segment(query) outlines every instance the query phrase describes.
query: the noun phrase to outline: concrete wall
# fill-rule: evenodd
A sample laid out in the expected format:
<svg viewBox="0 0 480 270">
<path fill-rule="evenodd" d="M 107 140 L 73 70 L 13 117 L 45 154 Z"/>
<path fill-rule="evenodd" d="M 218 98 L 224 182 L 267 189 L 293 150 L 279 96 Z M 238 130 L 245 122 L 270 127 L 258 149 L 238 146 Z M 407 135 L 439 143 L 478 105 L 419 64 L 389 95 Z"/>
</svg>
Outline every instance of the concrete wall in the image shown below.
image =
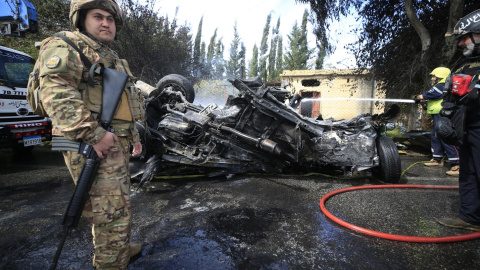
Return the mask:
<svg viewBox="0 0 480 270">
<path fill-rule="evenodd" d="M 280 76 L 281 80 L 287 83 L 287 88 L 293 94 L 300 93 L 303 97 L 310 96 L 302 93 L 309 92 L 319 92 L 320 98 L 385 98 L 382 94 L 377 91 L 375 81 L 368 80 L 371 76 L 366 73 L 359 74 L 354 70 L 298 70 L 294 71 L 286 70 Z M 351 118 L 363 113 L 381 113 L 384 109 L 384 103 L 380 102 L 349 100 L 331 100 L 329 101 L 320 101 L 320 112 L 324 119 L 332 117 L 338 120 Z M 311 86 L 308 82 L 316 84 L 320 84 L 317 86 Z M 311 116 L 316 118 L 316 115 Z"/>
</svg>

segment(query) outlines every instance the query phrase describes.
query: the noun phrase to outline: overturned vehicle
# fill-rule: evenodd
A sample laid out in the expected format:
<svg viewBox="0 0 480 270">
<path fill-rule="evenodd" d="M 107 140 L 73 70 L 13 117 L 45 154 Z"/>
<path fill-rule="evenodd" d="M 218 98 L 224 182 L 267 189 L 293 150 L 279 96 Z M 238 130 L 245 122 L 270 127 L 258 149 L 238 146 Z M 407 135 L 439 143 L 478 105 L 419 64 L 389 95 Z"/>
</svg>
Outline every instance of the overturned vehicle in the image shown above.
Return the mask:
<svg viewBox="0 0 480 270">
<path fill-rule="evenodd" d="M 132 175 L 142 175 L 140 184 L 150 181 L 155 176 L 203 175 L 212 176 L 263 172 L 281 174 L 298 174 L 316 172 L 325 172 L 334 170 L 349 175 L 359 172 L 364 172 L 386 182 L 395 183 L 400 180 L 401 170 L 401 162 L 395 143 L 389 138 L 381 135 L 382 127 L 398 113 L 399 107 L 392 107 L 385 113 L 378 115 L 363 114 L 351 119 L 339 121 L 308 118 L 296 112 L 294 99 L 288 90 L 265 86 L 260 79 L 230 81 L 239 92 L 238 96 L 229 96 L 223 108 L 213 104 L 204 107 L 192 103 L 195 95 L 192 84 L 182 76 L 172 74 L 161 79 L 154 90 L 150 92 L 145 102 L 146 118 L 145 123 L 137 123 L 144 149 L 141 158 L 133 159 Z M 144 168 L 138 168 L 140 162 Z"/>
</svg>

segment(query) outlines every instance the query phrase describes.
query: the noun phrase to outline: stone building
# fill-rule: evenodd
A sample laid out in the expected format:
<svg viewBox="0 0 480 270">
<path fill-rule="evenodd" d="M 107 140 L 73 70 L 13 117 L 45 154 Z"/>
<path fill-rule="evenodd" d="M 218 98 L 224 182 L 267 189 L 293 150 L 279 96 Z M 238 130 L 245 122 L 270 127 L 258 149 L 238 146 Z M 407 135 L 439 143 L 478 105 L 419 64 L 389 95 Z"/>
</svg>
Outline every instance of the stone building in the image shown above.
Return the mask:
<svg viewBox="0 0 480 270">
<path fill-rule="evenodd" d="M 286 89 L 291 91 L 294 94 L 299 94 L 302 98 L 299 109 L 302 115 L 313 117 L 318 117 L 320 114 L 324 119 L 331 118 L 338 120 L 352 118 L 360 114 L 367 113 L 375 114 L 383 112 L 385 103 L 380 101 L 375 101 L 375 99 L 382 99 L 386 96 L 376 89 L 376 83 L 367 72 L 360 73 L 355 70 L 294 70 L 296 71 L 285 70 L 280 76 L 282 84 L 286 84 Z"/>
</svg>

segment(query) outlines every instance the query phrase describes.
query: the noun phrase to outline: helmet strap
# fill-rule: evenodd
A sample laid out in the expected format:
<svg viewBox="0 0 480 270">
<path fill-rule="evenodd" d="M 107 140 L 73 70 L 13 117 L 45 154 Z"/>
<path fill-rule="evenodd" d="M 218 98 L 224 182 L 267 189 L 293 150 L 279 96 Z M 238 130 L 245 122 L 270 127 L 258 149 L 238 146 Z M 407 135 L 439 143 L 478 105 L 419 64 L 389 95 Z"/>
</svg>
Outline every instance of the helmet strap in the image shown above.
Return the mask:
<svg viewBox="0 0 480 270">
<path fill-rule="evenodd" d="M 472 31 L 471 33 L 470 31 L 469 36 L 472 42 L 475 46 L 474 47 L 474 52 L 480 53 L 480 41 L 478 44 L 475 40 Z"/>
</svg>

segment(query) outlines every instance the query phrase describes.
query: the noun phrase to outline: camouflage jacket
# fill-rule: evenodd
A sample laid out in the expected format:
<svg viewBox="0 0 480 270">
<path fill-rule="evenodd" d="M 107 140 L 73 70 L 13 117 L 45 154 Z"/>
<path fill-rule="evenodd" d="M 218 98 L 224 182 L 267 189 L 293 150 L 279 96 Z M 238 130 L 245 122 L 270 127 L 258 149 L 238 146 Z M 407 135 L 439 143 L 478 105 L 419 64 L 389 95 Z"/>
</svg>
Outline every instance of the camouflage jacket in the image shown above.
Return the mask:
<svg viewBox="0 0 480 270">
<path fill-rule="evenodd" d="M 53 126 L 52 132 L 54 136 L 63 136 L 72 141 L 82 140 L 88 144 L 95 144 L 103 137 L 106 131 L 97 123 L 101 107 L 102 85 L 102 79 L 100 75 L 94 76 L 95 87 L 88 86 L 88 69 L 82 62 L 78 52 L 58 37 L 50 37 L 43 40 L 37 62 L 40 85 L 40 97 L 47 113 L 51 117 Z M 126 136 L 131 143 L 139 142 L 138 132 L 135 127 L 135 121 L 143 118 L 143 109 L 141 105 L 141 98 L 140 91 L 135 88 L 134 83 L 136 79 L 131 73 L 125 60 L 120 60 L 114 51 L 101 45 L 82 33 L 77 32 L 61 32 L 74 42 L 92 63 L 102 63 L 107 67 L 114 68 L 130 75 L 130 79 L 125 89 L 120 103 L 117 108 L 117 112 L 112 123 L 116 136 Z"/>
</svg>

